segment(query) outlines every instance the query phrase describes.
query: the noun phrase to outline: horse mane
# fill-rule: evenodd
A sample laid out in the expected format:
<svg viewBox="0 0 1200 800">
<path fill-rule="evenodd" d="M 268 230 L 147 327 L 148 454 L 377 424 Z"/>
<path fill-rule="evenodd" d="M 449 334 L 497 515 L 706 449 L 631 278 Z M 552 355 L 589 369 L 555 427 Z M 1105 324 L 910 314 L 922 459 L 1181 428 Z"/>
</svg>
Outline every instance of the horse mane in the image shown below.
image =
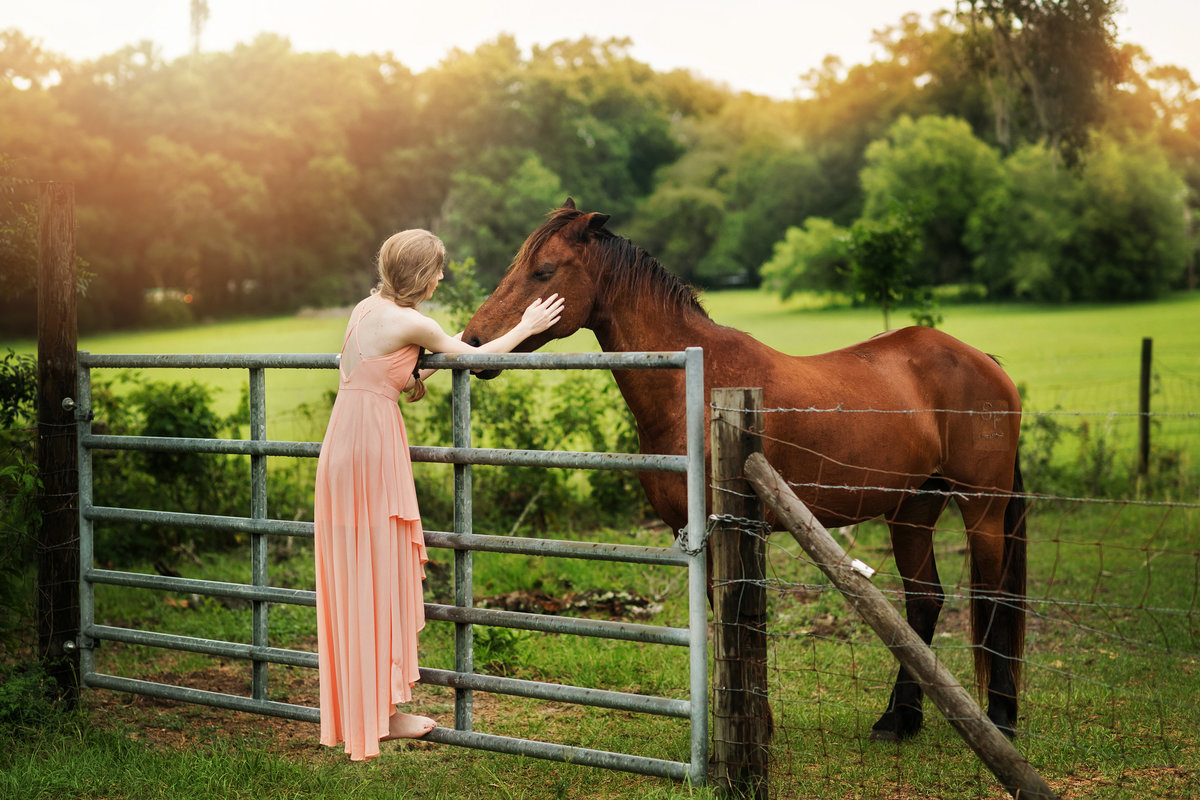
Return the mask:
<svg viewBox="0 0 1200 800">
<path fill-rule="evenodd" d="M 688 311 L 709 317 L 697 298 L 697 292 L 664 267 L 644 249 L 625 238 L 621 237 L 604 227 L 586 232 L 593 246 L 585 248 L 588 268 L 602 268 L 608 271 L 609 279 L 600 283 L 600 292 L 608 301 L 627 300 L 632 297 L 646 297 L 663 312 Z M 537 252 L 554 236 L 560 233 L 569 223 L 586 214 L 576 209 L 565 207 L 551 212 L 546 221 L 527 238 L 515 257 L 510 269 L 532 267 L 531 262 Z"/>
</svg>

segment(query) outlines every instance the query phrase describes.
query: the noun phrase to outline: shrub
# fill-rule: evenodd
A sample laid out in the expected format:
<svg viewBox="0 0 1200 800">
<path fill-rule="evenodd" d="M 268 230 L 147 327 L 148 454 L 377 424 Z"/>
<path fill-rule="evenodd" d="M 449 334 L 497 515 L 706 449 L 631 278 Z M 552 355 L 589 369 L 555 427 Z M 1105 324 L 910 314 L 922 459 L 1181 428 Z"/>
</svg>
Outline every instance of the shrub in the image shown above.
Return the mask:
<svg viewBox="0 0 1200 800">
<path fill-rule="evenodd" d="M 37 379 L 36 359 L 31 355 L 19 355 L 9 350 L 0 363 L 0 641 L 13 646 L 16 640 L 29 634 L 33 614 L 30 567 L 35 557 L 36 531 L 40 523 L 37 497 L 39 486 L 35 448 L 35 410 Z"/>
<path fill-rule="evenodd" d="M 57 712 L 56 695 L 56 685 L 39 662 L 15 665 L 9 673 L 0 680 L 0 731 L 4 731 L 10 739 L 21 731 L 40 726 L 52 720 Z"/>
</svg>

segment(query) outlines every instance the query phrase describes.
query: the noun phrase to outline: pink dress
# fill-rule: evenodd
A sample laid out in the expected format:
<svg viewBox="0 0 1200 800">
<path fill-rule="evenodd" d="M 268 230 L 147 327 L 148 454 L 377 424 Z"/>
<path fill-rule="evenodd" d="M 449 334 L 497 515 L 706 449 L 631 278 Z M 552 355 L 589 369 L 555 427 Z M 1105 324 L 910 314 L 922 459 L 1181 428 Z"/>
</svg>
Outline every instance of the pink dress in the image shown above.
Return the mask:
<svg viewBox="0 0 1200 800">
<path fill-rule="evenodd" d="M 416 344 L 383 356 L 363 358 L 357 334 L 360 321 L 384 300 L 372 295 L 356 307 L 343 344 L 339 388 L 318 461 L 315 491 L 315 552 L 320 698 L 320 743 L 331 747 L 342 740 L 352 761 L 379 756 L 379 739 L 388 734 L 388 719 L 397 703 L 409 701 L 413 684 L 418 680 L 417 633 L 425 626 L 422 585 L 427 558 L 414 485 L 406 431 L 397 401 L 420 355 Z"/>
</svg>

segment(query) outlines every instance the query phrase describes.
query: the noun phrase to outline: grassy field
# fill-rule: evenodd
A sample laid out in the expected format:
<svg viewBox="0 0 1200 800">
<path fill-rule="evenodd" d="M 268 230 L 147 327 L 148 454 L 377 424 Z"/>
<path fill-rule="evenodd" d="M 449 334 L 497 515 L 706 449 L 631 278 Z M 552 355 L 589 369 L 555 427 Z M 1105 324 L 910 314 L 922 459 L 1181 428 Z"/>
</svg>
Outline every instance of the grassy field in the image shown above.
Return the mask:
<svg viewBox="0 0 1200 800">
<path fill-rule="evenodd" d="M 941 329 L 988 353 L 1000 357 L 1013 380 L 1028 387 L 1030 406 L 1036 410 L 1063 409 L 1090 412 L 1136 412 L 1141 339 L 1153 338 L 1156 366 L 1166 374 L 1191 381 L 1192 393 L 1185 398 L 1193 411 L 1200 396 L 1200 301 L 1199 293 L 1154 303 L 1092 307 L 1050 307 L 999 305 L 950 306 Z M 174 330 L 121 333 L 82 337 L 79 348 L 95 353 L 335 353 L 340 347 L 346 316 L 335 311 L 316 314 L 217 324 Z M 711 292 L 702 299 L 714 320 L 745 331 L 784 352 L 797 355 L 825 352 L 866 339 L 882 331 L 881 314 L 871 309 L 811 309 L 812 301 L 800 297 L 787 302 L 760 291 Z M 281 415 L 295 403 L 313 400 L 337 385 L 334 373 L 285 372 L 269 376 L 271 406 Z M 246 378 L 238 371 L 188 371 L 216 389 L 226 411 L 234 407 Z M 597 351 L 592 334 L 583 331 L 546 348 L 561 352 Z M 21 352 L 33 352 L 35 344 L 28 341 L 0 343 Z M 893 326 L 906 324 L 902 313 L 893 316 Z"/>
<path fill-rule="evenodd" d="M 1030 521 L 1030 621 L 1019 749 L 1063 798 L 1193 798 L 1200 795 L 1200 563 L 1197 496 L 1174 503 L 1049 498 L 1035 502 Z M 358 765 L 316 744 L 315 726 L 89 690 L 82 713 L 13 732 L 12 745 L 0 754 L 0 798 L 483 798 L 713 798 L 714 793 L 662 780 L 419 743 L 394 745 L 377 761 Z M 886 702 L 895 662 L 799 552 L 789 536 L 776 534 L 770 541 L 770 693 L 777 727 L 772 752 L 772 795 L 781 798 L 997 798 L 1007 796 L 930 704 L 923 733 L 901 746 L 869 743 L 866 735 Z M 1035 411 L 1135 412 L 1141 338 L 1153 336 L 1160 381 L 1155 407 L 1190 414 L 1200 410 L 1200 299 L 1199 295 L 1150 305 L 1078 309 L 976 306 L 947 308 L 945 330 L 1001 358 Z M 479 628 L 477 667 L 481 672 L 678 697 L 686 694 L 686 654 L 672 648 Z M 681 626 L 686 614 L 682 571 L 477 553 L 475 561 L 475 597 L 594 598 L 588 591 L 622 590 L 653 604 L 646 615 L 623 614 L 634 621 Z M 477 730 L 675 759 L 686 759 L 686 729 L 677 721 L 476 693 Z M 256 321 L 175 331 L 89 338 L 80 346 L 94 352 L 329 352 L 339 345 L 345 317 L 334 315 Z M 813 310 L 754 292 L 726 292 L 704 298 L 712 316 L 793 354 L 816 353 L 858 341 L 880 331 L 879 313 L 865 310 Z M 99 622 L 248 642 L 249 611 L 198 598 L 100 586 Z M 96 654 L 101 671 L 247 694 L 248 670 L 240 663 L 108 643 Z M 962 523 L 949 512 L 936 543 L 939 568 L 949 596 L 935 644 L 941 659 L 965 683 L 970 679 Z M 335 384 L 333 373 L 268 377 L 274 438 L 294 427 L 287 410 L 318 398 Z M 879 570 L 874 582 L 886 592 L 899 593 L 885 528 L 868 523 L 839 536 L 849 552 Z M 313 649 L 316 626 L 310 609 L 273 606 L 272 645 Z M 272 552 L 272 583 L 311 589 L 311 550 L 303 543 L 276 543 Z M 187 577 L 247 580 L 248 552 L 237 549 L 182 566 Z M 271 680 L 273 699 L 316 705 L 315 674 L 276 665 Z M 420 639 L 424 666 L 451 668 L 452 629 L 432 622 Z M 581 539 L 665 545 L 665 530 L 629 527 L 577 533 Z M 420 687 L 416 708 L 450 724 L 453 700 L 437 687 Z M 206 376 L 232 411 L 243 377 L 232 372 Z M 435 550 L 426 596 L 445 597 L 447 554 Z M 1194 462 L 1199 420 L 1183 418 L 1174 433 Z M 595 349 L 589 333 L 557 345 L 563 351 Z M 613 610 L 595 601 L 581 613 L 610 619 Z M 151 565 L 134 562 L 113 567 L 153 572 Z"/>
</svg>

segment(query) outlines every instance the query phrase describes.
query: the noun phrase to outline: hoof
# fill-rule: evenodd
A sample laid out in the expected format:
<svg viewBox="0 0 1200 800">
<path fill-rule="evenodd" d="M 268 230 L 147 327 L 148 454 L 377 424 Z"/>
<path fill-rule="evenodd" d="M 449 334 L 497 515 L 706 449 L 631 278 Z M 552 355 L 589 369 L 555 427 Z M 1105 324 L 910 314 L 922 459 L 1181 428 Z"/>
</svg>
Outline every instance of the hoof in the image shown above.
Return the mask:
<svg viewBox="0 0 1200 800">
<path fill-rule="evenodd" d="M 869 741 L 886 742 L 897 742 L 912 738 L 918 734 L 923 724 L 923 714 L 919 711 L 910 711 L 898 714 L 894 711 L 890 711 L 882 716 L 873 727 L 869 737 Z"/>
<path fill-rule="evenodd" d="M 993 702 L 989 704 L 988 717 L 1007 738 L 1014 739 L 1016 735 L 1016 713 L 1015 708 L 1011 708 L 1005 703 Z"/>
</svg>

